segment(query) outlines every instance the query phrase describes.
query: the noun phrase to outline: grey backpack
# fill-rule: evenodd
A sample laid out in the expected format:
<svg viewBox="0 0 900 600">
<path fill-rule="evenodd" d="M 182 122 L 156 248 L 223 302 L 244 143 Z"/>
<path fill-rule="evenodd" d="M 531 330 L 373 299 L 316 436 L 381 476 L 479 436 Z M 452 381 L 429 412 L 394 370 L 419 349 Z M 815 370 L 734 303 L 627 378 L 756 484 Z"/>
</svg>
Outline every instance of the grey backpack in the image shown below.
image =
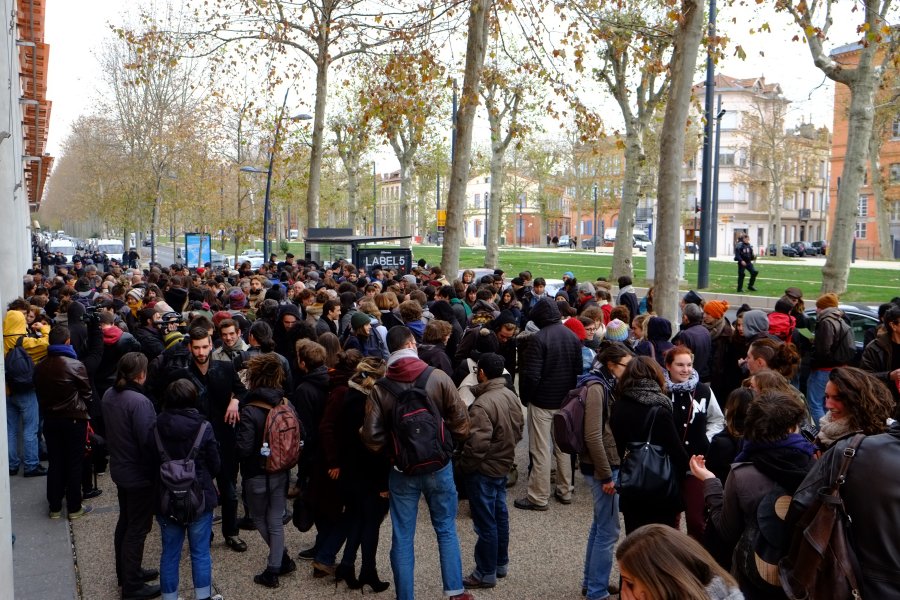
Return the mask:
<svg viewBox="0 0 900 600">
<path fill-rule="evenodd" d="M 205 512 L 205 495 L 197 474 L 195 459 L 209 423 L 205 420 L 200 426 L 190 452 L 185 458 L 172 459 L 165 450 L 157 428 L 154 432 L 158 452 L 162 461 L 159 470 L 160 481 L 159 510 L 162 516 L 184 526 L 189 525 Z"/>
</svg>

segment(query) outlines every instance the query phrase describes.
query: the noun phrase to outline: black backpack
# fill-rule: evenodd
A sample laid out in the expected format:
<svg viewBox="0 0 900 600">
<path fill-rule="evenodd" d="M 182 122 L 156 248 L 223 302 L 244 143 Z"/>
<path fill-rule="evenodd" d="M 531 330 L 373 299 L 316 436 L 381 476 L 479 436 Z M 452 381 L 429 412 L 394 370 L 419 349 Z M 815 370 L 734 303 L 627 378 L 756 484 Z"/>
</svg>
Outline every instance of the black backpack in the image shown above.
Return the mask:
<svg viewBox="0 0 900 600">
<path fill-rule="evenodd" d="M 6 354 L 4 363 L 5 367 L 5 376 L 6 382 L 10 389 L 14 393 L 21 393 L 29 391 L 34 388 L 33 379 L 35 366 L 31 357 L 23 346 L 23 340 L 26 335 L 20 335 L 17 340 L 15 346 Z"/>
<path fill-rule="evenodd" d="M 428 398 L 425 389 L 428 379 L 435 367 L 427 367 L 417 378 L 412 387 L 405 387 L 383 376 L 377 383 L 395 397 L 391 420 L 391 433 L 394 445 L 394 459 L 396 468 L 408 475 L 421 475 L 434 472 L 444 467 L 450 460 L 453 450 L 453 442 L 442 416 L 433 402 Z"/>
<path fill-rule="evenodd" d="M 160 515 L 183 526 L 194 522 L 206 510 L 204 490 L 197 476 L 195 458 L 209 424 L 206 420 L 202 422 L 191 449 L 186 458 L 172 459 L 165 450 L 157 428 L 154 432 L 157 449 L 162 461 L 159 468 L 160 485 L 159 505 Z"/>
<path fill-rule="evenodd" d="M 832 345 L 831 352 L 832 359 L 837 363 L 842 364 L 850 364 L 856 358 L 856 345 L 854 336 L 850 326 L 843 318 L 834 319 L 836 326 L 835 338 Z"/>
</svg>

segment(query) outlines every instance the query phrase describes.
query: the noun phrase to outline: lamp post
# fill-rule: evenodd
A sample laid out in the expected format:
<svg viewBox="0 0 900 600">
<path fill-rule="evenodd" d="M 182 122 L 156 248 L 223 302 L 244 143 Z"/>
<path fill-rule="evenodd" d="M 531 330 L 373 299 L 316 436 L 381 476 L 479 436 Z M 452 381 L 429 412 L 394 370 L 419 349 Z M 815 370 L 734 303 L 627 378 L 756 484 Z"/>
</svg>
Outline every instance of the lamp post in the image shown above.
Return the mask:
<svg viewBox="0 0 900 600">
<path fill-rule="evenodd" d="M 709 237 L 710 241 L 710 257 L 717 257 L 717 235 L 718 211 L 719 160 L 721 129 L 721 120 L 727 111 L 722 108 L 722 96 L 718 95 L 717 100 L 716 129 L 715 133 L 714 158 L 712 189 L 710 227 Z"/>
<path fill-rule="evenodd" d="M 597 251 L 598 240 L 597 237 L 597 224 L 598 202 L 598 186 L 596 182 L 592 185 L 593 197 L 593 220 L 592 224 L 593 242 L 593 252 L 596 253 Z"/>
<path fill-rule="evenodd" d="M 270 151 L 268 169 L 265 171 L 252 167 L 241 167 L 241 171 L 253 173 L 266 173 L 267 175 L 263 216 L 263 248 L 264 260 L 268 261 L 270 253 L 269 237 L 270 203 L 271 184 L 275 153 L 278 145 L 281 125 L 283 119 L 290 88 L 288 88 L 285 93 L 281 109 L 278 115 L 272 145 Z M 298 120 L 309 120 L 313 118 L 310 114 L 302 113 L 289 118 L 293 121 Z"/>
</svg>

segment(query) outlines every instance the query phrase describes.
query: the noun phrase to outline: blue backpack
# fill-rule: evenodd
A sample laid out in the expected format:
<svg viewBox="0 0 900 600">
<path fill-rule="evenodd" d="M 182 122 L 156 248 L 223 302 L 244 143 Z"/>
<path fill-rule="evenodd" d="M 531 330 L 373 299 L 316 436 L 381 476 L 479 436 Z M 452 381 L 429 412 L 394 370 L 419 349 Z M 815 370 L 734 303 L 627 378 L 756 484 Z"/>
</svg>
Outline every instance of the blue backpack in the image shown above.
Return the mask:
<svg viewBox="0 0 900 600">
<path fill-rule="evenodd" d="M 31 357 L 23 346 L 23 341 L 25 334 L 18 336 L 15 347 L 6 354 L 4 363 L 5 367 L 5 376 L 6 382 L 10 389 L 14 393 L 22 393 L 32 390 L 34 387 L 33 381 L 35 365 Z"/>
</svg>

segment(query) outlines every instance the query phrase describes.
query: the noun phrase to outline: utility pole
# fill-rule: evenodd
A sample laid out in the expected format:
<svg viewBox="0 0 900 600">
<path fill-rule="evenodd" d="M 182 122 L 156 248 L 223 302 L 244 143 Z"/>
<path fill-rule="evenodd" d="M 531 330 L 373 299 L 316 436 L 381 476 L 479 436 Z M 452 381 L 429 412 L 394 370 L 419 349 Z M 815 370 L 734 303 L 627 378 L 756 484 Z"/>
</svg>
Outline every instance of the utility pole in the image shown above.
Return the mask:
<svg viewBox="0 0 900 600">
<path fill-rule="evenodd" d="M 711 188 L 713 120 L 713 96 L 715 84 L 715 66 L 713 60 L 712 47 L 716 29 L 716 0 L 710 0 L 709 9 L 708 34 L 709 46 L 707 54 L 707 65 L 705 89 L 705 121 L 702 165 L 700 215 L 700 259 L 698 270 L 697 289 L 708 289 L 709 283 L 710 233 L 711 226 L 710 211 L 711 200 L 710 195 Z"/>
<path fill-rule="evenodd" d="M 598 196 L 598 186 L 596 182 L 592 185 L 593 197 L 593 221 L 592 225 L 593 239 L 593 251 L 596 255 L 598 242 L 597 231 Z"/>
</svg>

